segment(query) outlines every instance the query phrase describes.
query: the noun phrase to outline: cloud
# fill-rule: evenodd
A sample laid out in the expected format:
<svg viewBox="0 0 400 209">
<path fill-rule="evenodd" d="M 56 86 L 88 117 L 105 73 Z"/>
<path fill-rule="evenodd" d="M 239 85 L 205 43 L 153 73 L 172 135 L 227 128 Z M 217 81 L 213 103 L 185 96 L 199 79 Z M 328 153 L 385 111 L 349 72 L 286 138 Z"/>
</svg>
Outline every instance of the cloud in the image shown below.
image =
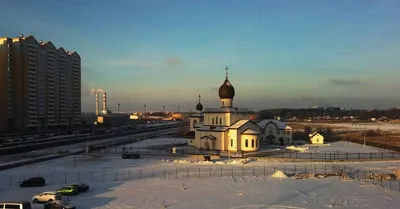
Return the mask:
<svg viewBox="0 0 400 209">
<path fill-rule="evenodd" d="M 155 65 L 150 62 L 145 61 L 141 60 L 138 60 L 126 58 L 127 59 L 119 59 L 108 62 L 108 65 L 116 67 L 146 67 L 144 68 L 154 67 Z"/>
<path fill-rule="evenodd" d="M 180 58 L 176 57 L 170 57 L 165 60 L 165 64 L 170 67 L 186 67 L 186 63 Z"/>
<path fill-rule="evenodd" d="M 162 61 L 156 59 L 150 60 L 141 59 L 123 58 L 109 61 L 107 64 L 110 66 L 117 67 L 140 67 L 144 68 L 161 70 L 174 69 L 186 69 L 187 67 L 186 63 L 180 58 L 178 57 L 169 57 Z"/>
<path fill-rule="evenodd" d="M 365 83 L 355 79 L 354 80 L 338 79 L 330 79 L 328 82 L 328 84 L 335 86 L 362 86 L 367 84 Z"/>
</svg>

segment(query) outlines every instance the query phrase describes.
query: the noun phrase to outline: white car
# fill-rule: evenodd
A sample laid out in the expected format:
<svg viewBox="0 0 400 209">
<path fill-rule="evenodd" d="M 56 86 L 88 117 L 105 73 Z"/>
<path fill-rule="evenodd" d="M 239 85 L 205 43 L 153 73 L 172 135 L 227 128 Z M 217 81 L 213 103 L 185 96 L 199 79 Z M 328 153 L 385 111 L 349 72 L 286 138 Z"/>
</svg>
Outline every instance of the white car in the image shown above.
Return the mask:
<svg viewBox="0 0 400 209">
<path fill-rule="evenodd" d="M 59 193 L 52 191 L 48 192 L 44 192 L 38 195 L 35 195 L 32 199 L 32 201 L 33 203 L 46 202 L 57 200 L 62 200 L 62 195 Z"/>
</svg>

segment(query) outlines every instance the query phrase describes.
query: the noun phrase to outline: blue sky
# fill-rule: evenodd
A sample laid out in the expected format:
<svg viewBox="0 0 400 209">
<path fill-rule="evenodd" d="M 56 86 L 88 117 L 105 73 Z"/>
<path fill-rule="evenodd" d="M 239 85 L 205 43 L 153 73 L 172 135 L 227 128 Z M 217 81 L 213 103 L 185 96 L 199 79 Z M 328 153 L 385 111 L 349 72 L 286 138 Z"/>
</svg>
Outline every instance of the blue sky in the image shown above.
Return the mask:
<svg viewBox="0 0 400 209">
<path fill-rule="evenodd" d="M 217 90 L 224 80 L 224 66 L 230 67 L 229 77 L 236 90 L 234 105 L 254 109 L 281 107 L 307 107 L 317 105 L 343 106 L 350 108 L 386 108 L 400 105 L 399 83 L 400 61 L 400 1 L 390 0 L 301 0 L 201 0 L 118 0 L 114 1 L 104 0 L 35 0 L 3 0 L 0 9 L 0 21 L 0 36 L 12 37 L 21 34 L 32 34 L 39 40 L 50 40 L 57 46 L 76 51 L 81 55 L 83 68 L 83 110 L 94 110 L 94 96 L 89 93 L 89 88 L 101 88 L 107 91 L 111 110 L 115 110 L 119 101 L 123 110 L 142 110 L 145 103 L 150 110 L 161 110 L 163 105 L 169 110 L 194 108 L 197 101 L 197 95 L 201 94 L 206 106 L 217 106 L 219 101 Z"/>
</svg>

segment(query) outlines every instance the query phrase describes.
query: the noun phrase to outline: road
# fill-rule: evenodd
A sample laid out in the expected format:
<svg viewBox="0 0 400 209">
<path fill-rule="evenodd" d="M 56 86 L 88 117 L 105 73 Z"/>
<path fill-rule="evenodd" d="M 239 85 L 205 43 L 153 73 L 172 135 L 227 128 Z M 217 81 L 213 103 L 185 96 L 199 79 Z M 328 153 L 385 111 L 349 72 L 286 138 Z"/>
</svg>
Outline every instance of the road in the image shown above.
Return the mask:
<svg viewBox="0 0 400 209">
<path fill-rule="evenodd" d="M 39 158 L 51 155 L 57 155 L 60 150 L 67 150 L 71 153 L 79 151 L 86 148 L 88 141 L 71 145 L 66 145 L 61 147 L 57 147 L 49 148 L 23 153 L 13 155 L 9 155 L 1 156 L 0 164 L 4 164 L 24 159 L 30 159 Z M 89 140 L 89 145 L 99 145 L 111 142 L 115 142 L 122 141 L 132 138 L 144 137 L 155 134 L 162 135 L 168 133 L 172 133 L 177 131 L 182 128 L 172 128 L 170 129 L 161 130 L 159 131 L 149 132 L 138 134 L 134 134 L 120 137 L 103 139 L 90 142 L 90 137 Z"/>
</svg>

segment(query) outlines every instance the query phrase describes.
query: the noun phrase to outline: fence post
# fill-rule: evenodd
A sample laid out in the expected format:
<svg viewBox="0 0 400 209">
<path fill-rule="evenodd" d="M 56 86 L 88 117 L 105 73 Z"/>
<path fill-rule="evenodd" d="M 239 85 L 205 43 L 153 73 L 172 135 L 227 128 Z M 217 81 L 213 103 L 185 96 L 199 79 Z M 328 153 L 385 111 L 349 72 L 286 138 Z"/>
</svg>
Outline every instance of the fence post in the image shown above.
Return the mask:
<svg viewBox="0 0 400 209">
<path fill-rule="evenodd" d="M 310 159 L 312 159 L 312 153 L 310 151 Z"/>
<path fill-rule="evenodd" d="M 234 175 L 234 169 L 235 168 L 231 167 L 231 172 L 233 178 Z"/>
<path fill-rule="evenodd" d="M 200 178 L 200 168 L 198 168 L 198 178 Z"/>
<path fill-rule="evenodd" d="M 178 168 L 176 168 L 176 175 L 175 176 L 177 180 L 178 177 Z"/>
<path fill-rule="evenodd" d="M 285 164 L 284 169 L 285 175 L 287 173 L 287 169 Z"/>
<path fill-rule="evenodd" d="M 324 174 L 326 174 L 326 163 L 324 166 Z"/>
<path fill-rule="evenodd" d="M 296 151 L 295 156 L 296 160 L 298 158 L 297 153 Z"/>
<path fill-rule="evenodd" d="M 221 166 L 220 168 L 220 172 L 221 172 L 220 176 L 222 177 L 223 175 L 223 171 Z"/>
<path fill-rule="evenodd" d="M 383 187 L 383 179 L 382 174 L 380 180 L 381 180 L 380 183 L 381 183 L 381 187 Z"/>
<path fill-rule="evenodd" d="M 307 168 L 305 164 L 304 169 L 304 173 L 307 173 Z"/>
<path fill-rule="evenodd" d="M 396 153 L 392 152 L 392 158 L 394 158 L 394 154 Z"/>
<path fill-rule="evenodd" d="M 264 177 L 266 174 L 266 169 L 264 165 L 264 169 L 263 173 L 264 171 Z"/>
<path fill-rule="evenodd" d="M 209 175 L 210 179 L 212 176 L 211 171 L 212 173 L 212 168 L 210 166 L 209 171 Z"/>
<path fill-rule="evenodd" d="M 294 169 L 294 174 L 296 174 L 296 171 L 297 169 L 295 164 Z"/>
<path fill-rule="evenodd" d="M 324 159 L 326 162 L 327 157 L 326 153 L 324 153 Z"/>
<path fill-rule="evenodd" d="M 372 153 L 370 151 L 370 159 L 372 159 Z"/>
<path fill-rule="evenodd" d="M 164 168 L 164 180 L 166 177 L 166 170 Z"/>
<path fill-rule="evenodd" d="M 360 153 L 358 153 L 358 159 L 360 159 Z"/>
<path fill-rule="evenodd" d="M 347 161 L 348 159 L 348 153 L 347 152 L 345 153 L 346 159 Z"/>
<path fill-rule="evenodd" d="M 186 170 L 187 175 L 186 175 L 188 179 L 189 177 L 189 167 L 187 167 Z"/>
<path fill-rule="evenodd" d="M 316 169 L 317 171 L 316 166 L 316 165 L 314 165 L 314 174 L 316 174 Z"/>
<path fill-rule="evenodd" d="M 389 185 L 390 191 L 392 188 L 392 184 L 391 186 L 392 182 L 391 177 L 389 180 Z"/>
</svg>

